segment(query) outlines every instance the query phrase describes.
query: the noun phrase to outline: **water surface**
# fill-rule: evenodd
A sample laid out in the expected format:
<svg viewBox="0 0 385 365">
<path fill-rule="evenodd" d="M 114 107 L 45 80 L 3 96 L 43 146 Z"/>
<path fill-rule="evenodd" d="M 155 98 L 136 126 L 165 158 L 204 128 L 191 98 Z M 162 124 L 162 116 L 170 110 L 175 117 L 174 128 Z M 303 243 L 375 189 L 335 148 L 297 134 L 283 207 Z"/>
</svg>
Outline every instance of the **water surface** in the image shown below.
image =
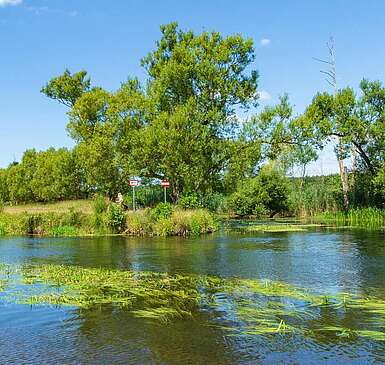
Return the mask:
<svg viewBox="0 0 385 365">
<path fill-rule="evenodd" d="M 251 364 L 358 364 L 385 363 L 385 342 L 370 338 L 329 335 L 307 336 L 301 334 L 233 335 L 220 325 L 230 322 L 224 306 L 215 311 L 205 308 L 195 313 L 191 319 L 176 320 L 164 323 L 134 317 L 127 311 L 109 306 L 89 309 L 43 305 L 23 305 L 7 300 L 3 292 L 0 307 L 0 362 L 6 364 Z M 322 295 L 334 295 L 340 293 L 350 293 L 360 297 L 371 296 L 385 301 L 385 237 L 384 233 L 355 230 L 318 229 L 306 232 L 274 233 L 223 232 L 199 238 L 132 238 L 114 237 L 92 238 L 0 238 L 0 256 L 3 263 L 15 265 L 34 264 L 60 264 L 87 267 L 217 276 L 223 278 L 238 278 L 279 281 L 297 286 Z M 364 313 L 321 308 L 313 320 L 305 319 L 310 327 L 325 323 L 332 323 L 359 329 L 364 328 L 385 331 L 385 316 L 371 315 Z"/>
</svg>

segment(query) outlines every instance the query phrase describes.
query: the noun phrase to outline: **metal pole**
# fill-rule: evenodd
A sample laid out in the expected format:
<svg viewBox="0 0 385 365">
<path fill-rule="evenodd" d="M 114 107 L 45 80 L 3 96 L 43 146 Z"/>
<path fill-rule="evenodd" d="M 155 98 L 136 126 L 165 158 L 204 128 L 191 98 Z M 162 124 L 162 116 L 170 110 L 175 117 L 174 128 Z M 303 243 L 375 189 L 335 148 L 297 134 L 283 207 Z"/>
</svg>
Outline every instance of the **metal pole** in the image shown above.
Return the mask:
<svg viewBox="0 0 385 365">
<path fill-rule="evenodd" d="M 133 209 L 134 213 L 136 209 L 135 198 L 135 186 L 133 186 Z"/>
<path fill-rule="evenodd" d="M 167 194 L 166 190 L 167 190 L 166 186 L 164 186 L 164 201 L 166 204 L 167 200 Z"/>
</svg>

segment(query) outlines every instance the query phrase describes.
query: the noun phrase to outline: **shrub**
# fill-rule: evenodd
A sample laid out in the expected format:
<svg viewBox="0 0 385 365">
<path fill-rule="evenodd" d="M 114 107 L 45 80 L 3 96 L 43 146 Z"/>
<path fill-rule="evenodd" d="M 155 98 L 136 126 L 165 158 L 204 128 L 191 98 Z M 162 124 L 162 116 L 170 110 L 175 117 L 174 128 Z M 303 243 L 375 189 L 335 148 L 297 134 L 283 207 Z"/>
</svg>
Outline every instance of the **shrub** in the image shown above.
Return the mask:
<svg viewBox="0 0 385 365">
<path fill-rule="evenodd" d="M 150 209 L 144 209 L 135 212 L 131 212 L 127 213 L 126 218 L 126 233 L 133 235 L 138 235 L 142 236 L 147 235 L 151 235 L 153 232 L 153 227 L 154 223 L 152 215 Z"/>
<path fill-rule="evenodd" d="M 23 230 L 22 228 L 24 234 L 43 234 L 44 232 L 42 226 L 43 220 L 43 216 L 40 214 L 28 214 L 24 216 L 23 217 L 22 222 L 23 228 Z"/>
<path fill-rule="evenodd" d="M 276 214 L 289 212 L 289 198 L 288 180 L 283 174 L 276 170 L 268 167 L 262 169 L 256 177 L 245 180 L 241 186 L 227 199 L 227 207 L 237 215 L 242 216 L 252 215 L 261 216 L 266 214 L 272 217 Z"/>
<path fill-rule="evenodd" d="M 105 197 L 102 195 L 99 194 L 94 197 L 93 204 L 94 213 L 99 214 L 105 213 L 106 212 L 108 207 Z"/>
<path fill-rule="evenodd" d="M 156 222 L 153 229 L 154 233 L 155 234 L 159 236 L 165 236 L 163 237 L 174 235 L 174 225 L 173 221 L 169 218 L 162 218 Z"/>
<path fill-rule="evenodd" d="M 56 237 L 63 236 L 74 236 L 78 235 L 79 232 L 77 227 L 65 225 L 66 226 L 60 226 L 51 228 L 48 232 L 48 235 Z"/>
<path fill-rule="evenodd" d="M 191 194 L 181 196 L 178 202 L 178 207 L 179 207 L 183 209 L 195 209 L 202 208 L 202 205 L 199 198 L 197 194 L 193 193 Z"/>
<path fill-rule="evenodd" d="M 207 209 L 211 212 L 219 212 L 224 210 L 225 206 L 225 196 L 219 193 L 210 193 L 212 194 L 207 194 L 203 195 L 202 200 L 202 206 Z"/>
<path fill-rule="evenodd" d="M 5 236 L 6 234 L 6 227 L 5 223 L 1 222 L 0 223 L 0 236 Z"/>
<path fill-rule="evenodd" d="M 69 210 L 67 214 L 63 217 L 62 225 L 65 226 L 72 226 L 79 227 L 82 225 L 83 219 L 83 215 L 81 212 L 77 211 L 73 208 L 69 208 Z"/>
<path fill-rule="evenodd" d="M 203 209 L 197 210 L 175 210 L 171 218 L 173 225 L 173 235 L 186 236 L 191 234 L 195 235 L 203 233 L 208 233 L 212 232 L 216 230 L 218 226 L 213 217 L 208 211 Z"/>
<path fill-rule="evenodd" d="M 126 218 L 124 213 L 121 208 L 121 207 L 114 203 L 111 203 L 109 207 L 107 213 L 107 226 L 110 227 L 113 231 L 119 233 L 123 231 L 125 227 L 125 222 Z"/>
<path fill-rule="evenodd" d="M 171 204 L 169 203 L 159 203 L 156 207 L 152 209 L 151 213 L 155 221 L 163 218 L 169 218 L 171 215 L 173 211 L 173 208 Z"/>
</svg>

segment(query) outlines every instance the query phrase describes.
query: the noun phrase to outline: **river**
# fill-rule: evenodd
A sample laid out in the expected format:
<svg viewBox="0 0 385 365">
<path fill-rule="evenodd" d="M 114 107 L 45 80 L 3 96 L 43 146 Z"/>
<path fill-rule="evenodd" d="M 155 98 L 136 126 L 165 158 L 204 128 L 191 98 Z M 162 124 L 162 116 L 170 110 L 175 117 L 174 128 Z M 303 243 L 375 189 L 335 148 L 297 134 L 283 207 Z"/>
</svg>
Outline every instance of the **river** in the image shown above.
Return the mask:
<svg viewBox="0 0 385 365">
<path fill-rule="evenodd" d="M 367 311 L 359 308 L 347 309 L 340 306 L 320 306 L 314 309 L 310 304 L 311 314 L 298 317 L 295 322 L 301 331 L 255 334 L 226 330 L 230 322 L 233 330 L 244 326 L 226 300 L 214 308 L 203 307 L 195 311 L 191 318 L 172 320 L 166 323 L 136 317 L 123 308 L 104 306 L 86 309 L 75 306 L 59 306 L 42 304 L 30 305 L 8 299 L 9 291 L 5 290 L 0 296 L 0 364 L 234 364 L 385 364 L 385 341 L 370 335 L 353 335 L 355 330 L 373 331 L 377 334 L 385 332 L 385 311 Z M 385 302 L 385 233 L 355 229 L 319 229 L 302 232 L 272 233 L 249 233 L 241 231 L 221 232 L 197 238 L 135 238 L 117 237 L 71 238 L 0 238 L 0 256 L 2 263 L 16 266 L 56 264 L 75 266 L 81 268 L 110 268 L 120 270 L 146 271 L 188 275 L 205 275 L 227 279 L 235 278 L 284 283 L 321 296 L 332 296 L 347 293 L 357 298 L 374 298 L 379 303 Z M 317 328 L 337 325 L 350 331 L 326 331 L 316 332 Z M 306 302 L 303 308 L 297 304 L 296 313 L 307 313 Z"/>
</svg>

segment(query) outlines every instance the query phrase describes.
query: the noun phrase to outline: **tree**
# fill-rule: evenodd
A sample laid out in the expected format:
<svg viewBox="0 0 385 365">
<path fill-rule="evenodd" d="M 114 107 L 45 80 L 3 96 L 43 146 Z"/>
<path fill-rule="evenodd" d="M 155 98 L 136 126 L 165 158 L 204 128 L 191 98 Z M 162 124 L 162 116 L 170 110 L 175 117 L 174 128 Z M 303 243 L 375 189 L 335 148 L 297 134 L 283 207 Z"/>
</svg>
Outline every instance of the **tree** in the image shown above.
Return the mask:
<svg viewBox="0 0 385 365">
<path fill-rule="evenodd" d="M 185 32 L 179 29 L 175 22 L 161 27 L 162 35 L 155 50 L 142 59 L 142 64 L 149 75 L 145 91 L 136 79 L 128 79 L 117 92 L 109 92 L 100 88 L 92 88 L 84 70 L 73 75 L 68 71 L 50 81 L 42 91 L 48 96 L 70 107 L 68 131 L 78 144 L 76 148 L 91 188 L 107 190 L 112 194 L 120 180 L 133 176 L 171 180 L 174 204 L 183 191 L 207 191 L 220 189 L 226 171 L 234 170 L 234 153 L 245 148 L 238 148 L 237 144 L 246 145 L 245 140 L 239 140 L 240 132 L 237 124 L 236 111 L 240 108 L 247 109 L 257 104 L 257 71 L 248 71 L 255 57 L 252 40 L 243 38 L 239 35 L 223 37 L 217 32 L 204 32 L 197 35 L 190 31 Z M 249 170 L 255 167 L 249 163 L 240 165 Z M 252 161 L 250 148 L 247 154 L 247 162 Z"/>
<path fill-rule="evenodd" d="M 7 183 L 7 179 L 8 171 L 7 169 L 0 169 L 0 203 L 9 201 L 9 187 Z"/>
<path fill-rule="evenodd" d="M 271 217 L 279 213 L 284 213 L 289 211 L 289 192 L 288 181 L 283 172 L 278 169 L 274 164 L 267 164 L 261 168 L 257 176 L 243 181 L 239 184 L 237 191 L 230 196 L 228 203 L 229 206 L 237 215 L 242 216 L 254 215 L 258 216 L 267 215 Z"/>
<path fill-rule="evenodd" d="M 86 92 L 90 90 L 90 80 L 87 76 L 87 71 L 82 71 L 72 74 L 69 70 L 65 70 L 63 75 L 56 77 L 50 80 L 40 91 L 50 98 L 58 101 L 62 104 L 70 108 L 74 106 L 78 98 L 82 96 Z"/>
<path fill-rule="evenodd" d="M 47 151 L 39 152 L 36 157 L 36 167 L 30 184 L 32 191 L 34 200 L 46 202 L 58 200 L 71 199 L 79 198 L 83 196 L 82 185 L 82 181 L 77 162 L 73 153 L 67 149 L 63 148 L 56 150 L 50 147 Z"/>
<path fill-rule="evenodd" d="M 374 176 L 384 162 L 385 132 L 385 91 L 380 82 L 370 82 L 364 79 L 360 85 L 362 93 L 362 97 L 357 97 L 351 88 L 346 88 L 339 91 L 335 96 L 327 93 L 317 94 L 306 110 L 303 118 L 297 121 L 298 123 L 291 126 L 298 130 L 302 130 L 302 134 L 316 146 L 322 147 L 334 137 L 339 137 L 346 158 L 354 146 L 360 159 L 360 163 L 362 168 Z"/>
<path fill-rule="evenodd" d="M 255 58 L 252 41 L 243 39 L 240 35 L 223 37 L 217 32 L 207 32 L 197 35 L 191 31 L 185 32 L 179 29 L 175 22 L 161 27 L 162 36 L 157 44 L 157 48 L 141 61 L 148 73 L 149 79 L 147 94 L 152 108 L 149 113 L 147 122 L 133 137 L 133 163 L 138 171 L 143 175 L 171 179 L 175 204 L 184 190 L 205 191 L 219 185 L 222 174 L 231 156 L 232 144 L 236 137 L 235 112 L 237 107 L 248 108 L 256 103 L 257 72 L 246 70 Z"/>
</svg>

